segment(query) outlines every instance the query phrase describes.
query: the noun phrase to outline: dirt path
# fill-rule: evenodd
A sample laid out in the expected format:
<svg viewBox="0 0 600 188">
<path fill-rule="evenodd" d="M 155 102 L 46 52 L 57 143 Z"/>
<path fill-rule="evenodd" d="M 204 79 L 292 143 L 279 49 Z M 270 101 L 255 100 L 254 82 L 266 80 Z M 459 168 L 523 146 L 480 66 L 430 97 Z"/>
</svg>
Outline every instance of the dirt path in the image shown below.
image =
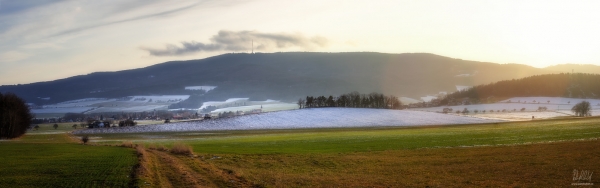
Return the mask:
<svg viewBox="0 0 600 188">
<path fill-rule="evenodd" d="M 140 187 L 164 187 L 168 188 L 173 187 L 251 187 L 251 184 L 246 181 L 242 178 L 237 176 L 230 171 L 219 169 L 198 159 L 187 156 L 177 155 L 162 151 L 143 149 L 138 149 L 138 153 L 143 153 L 140 157 L 140 162 L 141 166 L 138 175 Z"/>
</svg>

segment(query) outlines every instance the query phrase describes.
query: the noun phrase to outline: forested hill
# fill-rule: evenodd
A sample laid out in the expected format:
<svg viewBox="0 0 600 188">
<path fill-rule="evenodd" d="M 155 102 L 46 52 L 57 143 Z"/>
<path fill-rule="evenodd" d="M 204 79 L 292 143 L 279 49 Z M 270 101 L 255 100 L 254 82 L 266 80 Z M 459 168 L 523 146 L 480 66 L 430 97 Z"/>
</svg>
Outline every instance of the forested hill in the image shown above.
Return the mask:
<svg viewBox="0 0 600 188">
<path fill-rule="evenodd" d="M 572 73 L 562 73 L 558 74 L 551 74 L 531 76 L 526 78 L 501 81 L 491 84 L 475 86 L 469 89 L 456 92 L 447 95 L 442 104 L 452 103 L 467 98 L 474 102 L 482 102 L 498 100 L 515 97 L 558 97 L 581 98 L 600 98 L 600 74 Z"/>
<path fill-rule="evenodd" d="M 516 64 L 499 64 L 464 60 L 423 53 L 391 54 L 367 52 L 326 53 L 304 52 L 286 52 L 284 53 L 261 53 L 251 54 L 245 53 L 225 54 L 204 59 L 166 62 L 142 68 L 112 72 L 99 72 L 52 81 L 27 84 L 0 86 L 0 93 L 12 92 L 32 103 L 41 104 L 51 104 L 71 100 L 86 98 L 116 98 L 137 95 L 188 95 L 192 96 L 179 107 L 192 108 L 200 107 L 204 101 L 221 101 L 230 98 L 248 97 L 252 100 L 263 100 L 270 99 L 292 102 L 310 95 L 331 95 L 335 96 L 355 91 L 362 93 L 376 92 L 401 97 L 419 98 L 428 95 L 436 95 L 440 92 L 452 92 L 463 86 L 472 86 L 505 80 L 523 78 L 529 76 L 554 73 L 569 72 L 578 68 L 564 67 L 555 67 L 551 70 Z M 185 90 L 185 86 L 217 86 L 214 90 L 207 92 Z"/>
</svg>

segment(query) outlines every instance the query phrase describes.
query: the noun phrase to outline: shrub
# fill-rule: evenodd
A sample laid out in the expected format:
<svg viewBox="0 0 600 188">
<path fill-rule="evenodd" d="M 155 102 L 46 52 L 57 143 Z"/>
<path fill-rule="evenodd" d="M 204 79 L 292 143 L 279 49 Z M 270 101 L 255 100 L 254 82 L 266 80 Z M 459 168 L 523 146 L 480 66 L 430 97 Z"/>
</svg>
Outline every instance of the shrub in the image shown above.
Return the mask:
<svg viewBox="0 0 600 188">
<path fill-rule="evenodd" d="M 75 129 L 77 129 L 77 124 L 73 124 L 72 128 L 73 127 Z"/>
<path fill-rule="evenodd" d="M 58 127 L 58 124 L 54 124 L 53 127 L 55 129 L 59 128 Z"/>
<path fill-rule="evenodd" d="M 180 143 L 175 143 L 171 149 L 170 152 L 174 154 L 187 155 L 193 155 L 193 151 L 191 147 L 187 145 Z"/>
<path fill-rule="evenodd" d="M 86 144 L 89 140 L 89 137 L 86 135 L 84 135 L 81 139 L 81 141 L 84 143 L 82 144 Z"/>
</svg>

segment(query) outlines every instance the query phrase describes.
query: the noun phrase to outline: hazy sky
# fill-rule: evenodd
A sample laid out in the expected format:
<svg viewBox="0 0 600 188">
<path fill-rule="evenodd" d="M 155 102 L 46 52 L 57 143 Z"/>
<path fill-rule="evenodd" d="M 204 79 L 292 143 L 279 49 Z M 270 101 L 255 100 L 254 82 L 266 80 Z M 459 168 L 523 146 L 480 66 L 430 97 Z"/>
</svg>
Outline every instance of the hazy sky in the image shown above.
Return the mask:
<svg viewBox="0 0 600 188">
<path fill-rule="evenodd" d="M 0 0 L 0 85 L 44 81 L 101 71 L 111 71 L 143 67 L 172 60 L 197 59 L 232 52 L 250 52 L 252 39 L 257 52 L 300 51 L 333 52 L 358 51 L 369 51 L 389 53 L 425 52 L 456 58 L 489 62 L 526 64 L 537 67 L 568 63 L 600 65 L 600 1 L 504 0 L 478 0 L 360 1 L 342 0 L 338 1 L 312 0 L 295 1 L 273 0 L 218 0 L 212 1 L 180 0 Z"/>
</svg>

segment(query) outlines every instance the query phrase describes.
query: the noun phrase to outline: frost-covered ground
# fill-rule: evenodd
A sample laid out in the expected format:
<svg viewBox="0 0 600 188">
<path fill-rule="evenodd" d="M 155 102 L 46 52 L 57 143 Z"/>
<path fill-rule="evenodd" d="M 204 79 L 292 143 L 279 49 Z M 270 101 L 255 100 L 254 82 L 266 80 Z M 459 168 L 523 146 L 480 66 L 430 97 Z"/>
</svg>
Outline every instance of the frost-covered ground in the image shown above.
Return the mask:
<svg viewBox="0 0 600 188">
<path fill-rule="evenodd" d="M 600 108 L 600 100 L 598 99 L 583 99 L 573 98 L 551 97 L 514 97 L 516 98 L 512 98 L 502 101 L 499 102 L 504 103 L 508 103 L 510 100 L 510 103 L 520 103 L 551 104 L 555 104 L 572 105 L 576 104 L 585 100 L 586 101 L 590 102 L 591 105 Z"/>
<path fill-rule="evenodd" d="M 513 121 L 526 120 L 531 120 L 532 116 L 536 119 L 545 119 L 566 116 L 570 116 L 575 115 L 570 111 L 574 105 L 584 100 L 590 102 L 592 108 L 591 113 L 594 117 L 600 115 L 600 100 L 596 99 L 579 99 L 571 98 L 549 97 L 518 97 L 505 100 L 498 103 L 490 104 L 464 105 L 454 106 L 445 106 L 426 108 L 411 109 L 411 110 L 432 112 L 442 112 L 444 108 L 452 108 L 452 114 L 457 111 L 462 111 L 466 108 L 470 113 L 466 116 L 471 116 L 481 118 L 496 119 Z M 545 107 L 546 111 L 537 111 L 541 107 Z M 476 109 L 479 113 L 473 113 Z"/>
<path fill-rule="evenodd" d="M 96 113 L 115 112 L 147 112 L 157 110 L 166 110 L 168 109 L 168 105 L 144 105 L 140 106 L 122 107 L 103 107 L 92 110 L 86 113 Z"/>
<path fill-rule="evenodd" d="M 93 107 L 71 107 L 69 108 L 53 108 L 35 109 L 31 109 L 31 113 L 35 114 L 50 113 L 82 113 L 91 109 L 93 109 Z"/>
<path fill-rule="evenodd" d="M 76 134 L 115 133 L 167 132 L 202 131 L 231 130 L 276 129 L 320 128 L 364 127 L 393 126 L 412 126 L 433 125 L 456 124 L 467 124 L 499 122 L 502 120 L 494 120 L 426 112 L 399 110 L 371 109 L 349 108 L 318 108 L 316 109 L 308 109 L 284 111 L 249 115 L 202 121 L 173 123 L 167 124 L 127 127 L 104 129 L 89 129 L 76 131 Z"/>
<path fill-rule="evenodd" d="M 424 102 L 416 99 L 415 99 L 407 97 L 400 97 L 399 100 L 404 104 L 405 104 L 417 103 Z"/>
<path fill-rule="evenodd" d="M 167 110 L 168 106 L 185 100 L 189 98 L 189 95 L 161 95 L 159 96 L 130 96 L 117 99 L 95 98 L 89 98 L 67 101 L 50 105 L 45 105 L 40 109 L 32 109 L 32 113 L 37 114 L 41 117 L 45 117 L 52 113 L 52 117 L 60 117 L 66 113 L 90 113 L 113 112 L 140 112 L 158 110 Z"/>
<path fill-rule="evenodd" d="M 203 91 L 208 92 L 216 88 L 218 86 L 187 86 L 186 85 L 185 90 L 205 90 Z"/>
<path fill-rule="evenodd" d="M 201 110 L 205 109 L 211 106 L 215 107 L 219 109 L 209 112 L 212 113 L 229 112 L 229 111 L 233 112 L 240 111 L 248 111 L 257 109 L 261 109 L 262 105 L 262 111 L 265 112 L 287 110 L 299 108 L 297 104 L 287 103 L 269 99 L 264 101 L 249 101 L 249 98 L 231 98 L 224 101 L 212 101 L 204 102 L 202 106 L 198 109 Z"/>
<path fill-rule="evenodd" d="M 231 112 L 242 111 L 244 112 L 259 109 L 263 112 L 269 112 L 276 111 L 289 110 L 298 109 L 298 105 L 297 104 L 285 103 L 276 103 L 278 104 L 273 104 L 255 105 L 245 106 L 233 107 L 223 108 L 212 111 L 210 112 L 213 113 Z"/>
<path fill-rule="evenodd" d="M 97 104 L 102 103 L 116 101 L 116 99 L 96 98 L 84 98 L 86 99 L 82 99 L 67 101 L 51 105 L 44 105 L 43 108 L 61 108 L 80 107 L 86 107 Z"/>
</svg>

